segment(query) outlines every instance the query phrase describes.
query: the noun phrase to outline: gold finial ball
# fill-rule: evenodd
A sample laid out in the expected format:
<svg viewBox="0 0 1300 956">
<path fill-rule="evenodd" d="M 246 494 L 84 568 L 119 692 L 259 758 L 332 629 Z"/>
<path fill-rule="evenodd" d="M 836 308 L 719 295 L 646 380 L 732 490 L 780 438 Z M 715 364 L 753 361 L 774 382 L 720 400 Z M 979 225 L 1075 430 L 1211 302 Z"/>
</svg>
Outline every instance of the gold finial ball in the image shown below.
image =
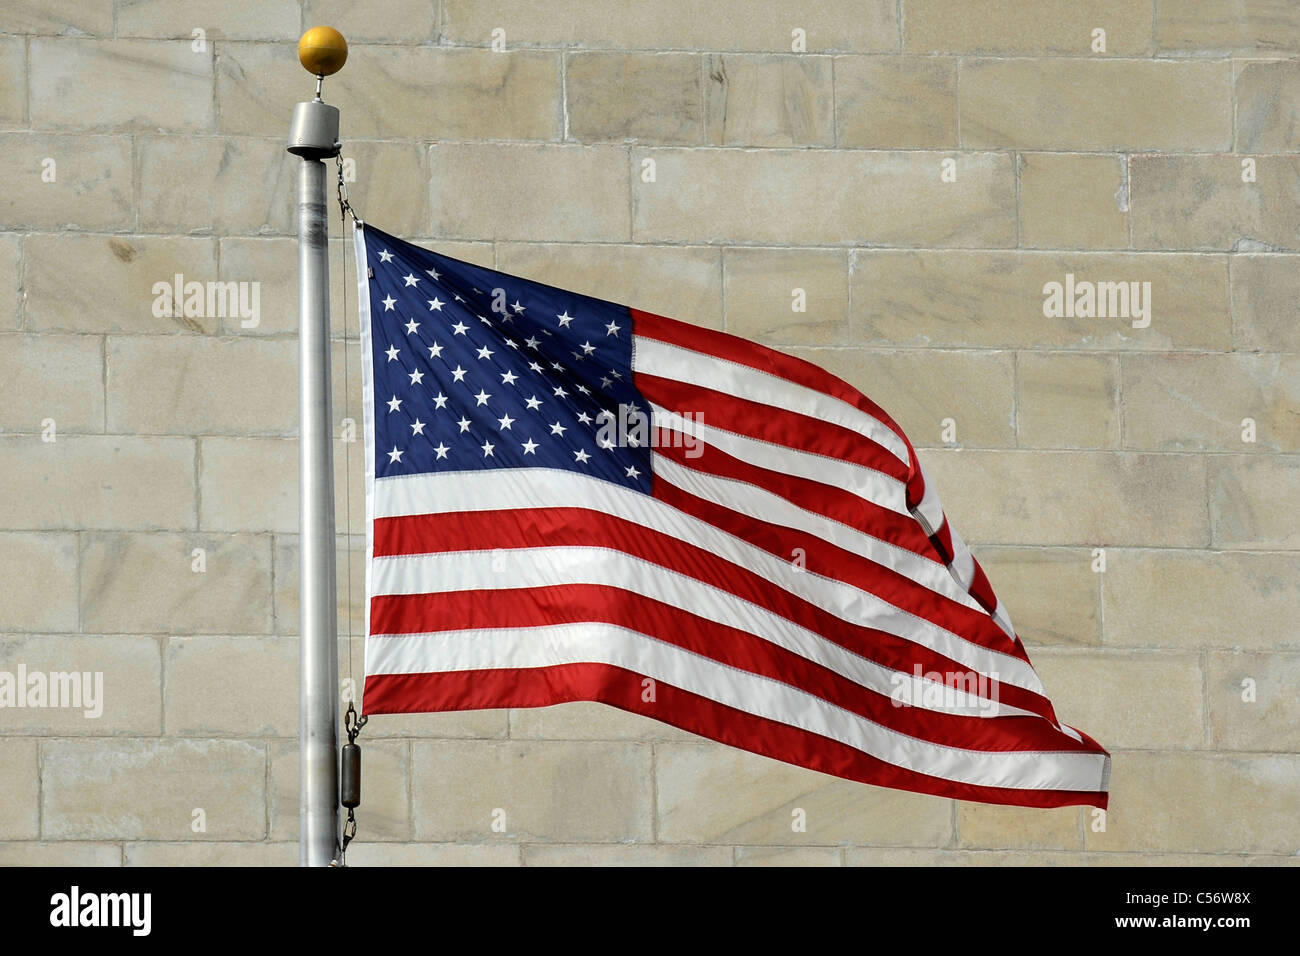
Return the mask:
<svg viewBox="0 0 1300 956">
<path fill-rule="evenodd" d="M 301 63 L 306 70 L 314 75 L 327 76 L 337 73 L 345 64 L 348 52 L 346 40 L 337 30 L 326 26 L 316 26 L 303 33 L 298 45 L 298 55 Z"/>
</svg>

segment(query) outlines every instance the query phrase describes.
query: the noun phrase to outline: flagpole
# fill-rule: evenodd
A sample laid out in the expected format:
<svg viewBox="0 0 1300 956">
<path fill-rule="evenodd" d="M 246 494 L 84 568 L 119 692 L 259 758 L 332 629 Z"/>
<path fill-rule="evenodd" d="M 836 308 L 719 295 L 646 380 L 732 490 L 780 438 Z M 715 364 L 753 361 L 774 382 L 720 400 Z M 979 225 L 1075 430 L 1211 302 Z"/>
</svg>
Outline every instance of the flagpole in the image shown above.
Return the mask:
<svg viewBox="0 0 1300 956">
<path fill-rule="evenodd" d="M 339 110 L 320 99 L 323 76 L 336 73 L 346 59 L 346 44 L 340 34 L 325 26 L 305 32 L 299 43 L 299 58 L 305 69 L 317 76 L 316 99 L 295 105 L 287 150 L 300 158 L 298 185 L 299 329 L 300 672 L 300 866 L 327 866 L 336 858 L 339 839 L 339 704 L 331 397 L 326 159 L 339 155 Z"/>
</svg>

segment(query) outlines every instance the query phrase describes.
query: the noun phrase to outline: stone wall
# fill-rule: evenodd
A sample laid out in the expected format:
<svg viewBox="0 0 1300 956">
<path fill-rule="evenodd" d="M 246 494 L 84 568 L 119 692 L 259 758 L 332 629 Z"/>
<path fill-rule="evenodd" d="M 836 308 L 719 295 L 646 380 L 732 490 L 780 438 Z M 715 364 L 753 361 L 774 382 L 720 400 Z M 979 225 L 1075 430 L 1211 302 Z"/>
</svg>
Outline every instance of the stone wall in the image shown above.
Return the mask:
<svg viewBox="0 0 1300 956">
<path fill-rule="evenodd" d="M 0 670 L 103 672 L 102 715 L 66 708 L 0 709 L 0 863 L 285 864 L 297 862 L 297 564 L 295 160 L 283 152 L 291 106 L 313 89 L 294 52 L 302 28 L 332 23 L 352 44 L 348 66 L 324 88 L 340 110 L 354 206 L 376 226 L 462 258 L 753 338 L 828 366 L 891 411 L 921 451 L 953 520 L 990 574 L 1062 715 L 1114 752 L 1112 810 L 1014 810 L 882 790 L 806 772 L 595 705 L 372 720 L 364 735 L 367 776 L 354 864 L 1175 863 L 1293 862 L 1300 840 L 1300 320 L 1300 5 L 1282 0 L 709 0 L 536 0 L 304 0 L 2 0 L 0 21 L 0 335 Z M 179 273 L 185 281 L 257 283 L 259 312 L 171 316 L 154 302 Z M 1133 315 L 1045 315 L 1045 284 L 1133 282 L 1149 292 Z M 355 295 L 334 242 L 336 420 L 344 418 L 343 349 L 356 347 Z M 337 442 L 340 523 L 362 531 L 361 445 Z M 361 629 L 361 540 L 351 542 L 354 627 Z M 356 351 L 347 407 L 359 414 Z"/>
</svg>

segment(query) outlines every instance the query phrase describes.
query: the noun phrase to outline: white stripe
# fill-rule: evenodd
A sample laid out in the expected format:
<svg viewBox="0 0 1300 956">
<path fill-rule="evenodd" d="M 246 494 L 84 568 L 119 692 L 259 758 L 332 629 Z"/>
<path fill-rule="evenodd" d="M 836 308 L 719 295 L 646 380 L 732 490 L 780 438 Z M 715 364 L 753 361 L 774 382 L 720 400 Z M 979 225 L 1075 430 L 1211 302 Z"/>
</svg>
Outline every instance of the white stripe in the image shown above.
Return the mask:
<svg viewBox="0 0 1300 956">
<path fill-rule="evenodd" d="M 711 474 L 686 467 L 674 460 L 655 454 L 652 459 L 655 476 L 686 492 L 741 514 L 778 524 L 807 533 L 897 572 L 923 587 L 974 610 L 984 611 L 977 601 L 955 581 L 945 565 L 923 557 L 908 549 L 882 540 L 835 520 L 800 507 L 782 496 L 745 481 Z"/>
<path fill-rule="evenodd" d="M 815 455 L 713 427 L 652 404 L 656 425 L 697 439 L 749 464 L 838 487 L 874 504 L 916 520 L 924 532 L 933 533 L 906 504 L 906 485 L 880 472 L 836 458 Z M 1008 637 L 1016 638 L 1006 612 L 992 614 L 969 594 L 974 577 L 973 556 L 953 528 L 949 526 L 955 548 L 952 565 L 944 569 L 941 576 L 951 584 L 955 580 L 957 587 L 938 588 L 926 583 L 928 587 L 989 616 Z M 926 498 L 921 505 L 933 509 L 942 524 L 943 516 L 937 496 L 927 484 Z M 656 474 L 665 469 L 665 463 L 680 468 L 675 462 L 656 456 Z M 769 491 L 772 501 L 792 501 Z M 764 519 L 767 513 L 760 510 L 751 514 Z M 729 507 L 728 500 L 710 499 Z"/>
<path fill-rule="evenodd" d="M 732 396 L 815 418 L 853 430 L 888 450 L 910 467 L 910 458 L 905 441 L 890 428 L 857 407 L 825 393 L 790 381 L 781 377 L 711 355 L 643 336 L 634 336 L 633 372 L 657 376 L 726 393 Z"/>
<path fill-rule="evenodd" d="M 920 677 L 874 662 L 781 616 L 720 589 L 617 551 L 548 548 L 543 556 L 534 555 L 534 550 L 457 552 L 419 557 L 380 557 L 375 563 L 381 570 L 380 587 L 396 593 L 435 593 L 421 590 L 420 580 L 435 578 L 446 586 L 437 590 L 520 588 L 592 583 L 608 585 L 677 607 L 709 621 L 745 632 L 820 665 L 865 688 L 926 710 L 976 717 L 1025 716 L 1046 719 L 1030 711 L 1002 703 L 987 691 L 967 694 L 956 676 L 923 672 Z M 564 572 L 536 574 L 543 561 L 557 555 Z M 602 574 L 591 574 L 592 563 L 601 565 Z"/>
<path fill-rule="evenodd" d="M 878 596 L 838 580 L 806 571 L 798 572 L 793 565 L 714 526 L 641 493 L 610 482 L 558 470 L 527 468 L 387 477 L 376 480 L 376 517 L 484 510 L 484 504 L 507 503 L 513 508 L 582 507 L 625 519 L 706 550 L 755 573 L 779 589 L 802 598 L 849 623 L 877 629 L 932 650 L 981 673 L 1041 694 L 1041 683 L 1032 668 L 1021 659 L 990 650 L 921 617 L 895 607 Z M 563 552 L 567 548 L 530 549 L 521 553 Z M 602 556 L 609 553 L 599 549 L 570 549 L 594 551 Z M 370 593 L 391 593 L 378 589 Z"/>
<path fill-rule="evenodd" d="M 749 464 L 843 489 L 865 500 L 899 514 L 911 516 L 906 501 L 906 484 L 883 473 L 858 464 L 827 456 L 822 456 L 752 438 L 736 432 L 721 429 L 696 420 L 687 419 L 679 413 L 651 404 L 656 426 L 694 437 L 706 444 Z"/>
<path fill-rule="evenodd" d="M 924 741 L 886 727 L 787 684 L 728 666 L 626 628 L 600 623 L 582 623 L 529 628 L 463 630 L 390 638 L 377 637 L 372 674 L 428 673 L 499 668 L 533 668 L 584 662 L 614 665 L 752 714 L 830 738 L 899 767 L 965 784 L 1016 789 L 1101 791 L 1106 758 L 1100 754 L 1038 751 L 994 752 L 962 749 Z"/>
<path fill-rule="evenodd" d="M 953 557 L 951 563 L 952 573 L 956 580 L 965 590 L 969 591 L 974 581 L 974 559 L 964 541 L 953 526 L 949 523 L 948 527 L 950 539 L 952 543 Z"/>
<path fill-rule="evenodd" d="M 937 533 L 943 522 L 944 516 L 937 494 L 923 463 L 918 456 L 918 463 L 924 486 L 923 498 L 917 505 L 915 510 L 929 535 Z"/>
</svg>

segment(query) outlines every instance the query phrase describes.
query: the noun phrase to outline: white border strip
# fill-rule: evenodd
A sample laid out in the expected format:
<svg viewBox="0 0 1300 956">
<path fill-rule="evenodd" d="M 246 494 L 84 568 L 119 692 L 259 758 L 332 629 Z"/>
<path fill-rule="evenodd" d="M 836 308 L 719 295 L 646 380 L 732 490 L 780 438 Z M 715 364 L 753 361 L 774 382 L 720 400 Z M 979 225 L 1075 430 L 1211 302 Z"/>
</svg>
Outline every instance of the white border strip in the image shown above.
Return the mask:
<svg viewBox="0 0 1300 956">
<path fill-rule="evenodd" d="M 358 290 L 358 306 L 360 325 L 360 359 L 362 375 L 363 435 L 365 462 L 365 553 L 364 663 L 361 688 L 354 688 L 359 712 L 364 714 L 364 691 L 365 675 L 370 673 L 372 643 L 371 645 L 370 608 L 373 591 L 373 550 L 374 544 L 373 525 L 375 513 L 375 479 L 374 392 L 368 257 L 365 242 L 365 224 L 359 221 L 354 225 L 355 261 Z M 345 337 L 344 348 L 348 347 Z"/>
</svg>

